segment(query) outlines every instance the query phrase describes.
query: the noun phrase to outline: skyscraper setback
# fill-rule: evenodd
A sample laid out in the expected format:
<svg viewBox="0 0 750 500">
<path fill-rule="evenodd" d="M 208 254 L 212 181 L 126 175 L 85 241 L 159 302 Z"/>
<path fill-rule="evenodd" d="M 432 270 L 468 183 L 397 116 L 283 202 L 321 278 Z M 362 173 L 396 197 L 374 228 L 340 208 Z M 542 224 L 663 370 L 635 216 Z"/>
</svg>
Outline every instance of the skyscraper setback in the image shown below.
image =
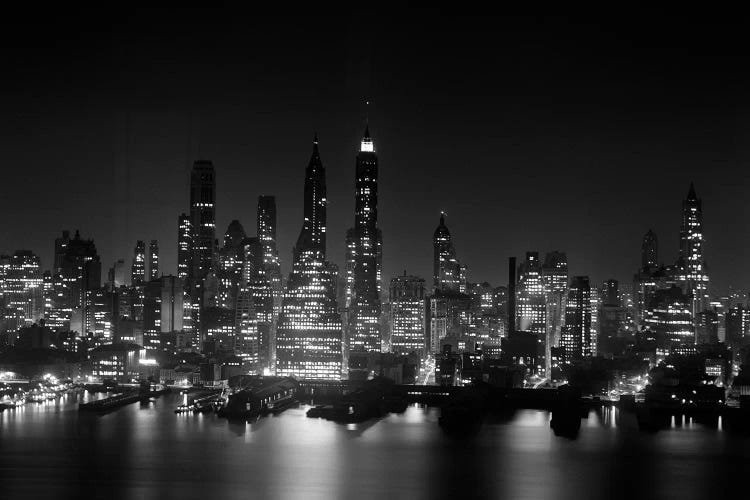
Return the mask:
<svg viewBox="0 0 750 500">
<path fill-rule="evenodd" d="M 348 349 L 380 352 L 381 348 L 381 335 L 380 326 L 381 306 L 378 281 L 378 235 L 377 218 L 378 160 L 368 126 L 366 127 L 356 160 L 354 242 L 354 264 L 352 301 L 348 345 Z"/>
<path fill-rule="evenodd" d="M 281 311 L 278 320 L 276 344 L 276 371 L 278 375 L 305 378 L 340 379 L 342 370 L 342 326 L 336 300 L 337 269 L 326 260 L 326 189 L 325 170 L 321 161 L 316 136 L 313 143 L 313 151 L 306 170 L 304 194 L 304 221 L 294 252 L 294 261 L 282 302 Z"/>
</svg>

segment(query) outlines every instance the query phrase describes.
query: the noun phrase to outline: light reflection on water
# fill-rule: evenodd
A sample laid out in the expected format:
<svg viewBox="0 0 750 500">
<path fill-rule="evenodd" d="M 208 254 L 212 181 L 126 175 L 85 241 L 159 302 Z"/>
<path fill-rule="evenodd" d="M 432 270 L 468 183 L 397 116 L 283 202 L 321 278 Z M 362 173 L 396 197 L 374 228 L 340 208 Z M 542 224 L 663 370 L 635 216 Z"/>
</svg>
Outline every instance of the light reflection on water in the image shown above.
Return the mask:
<svg viewBox="0 0 750 500">
<path fill-rule="evenodd" d="M 746 452 L 749 439 L 706 428 L 695 422 L 675 422 L 675 428 L 653 434 L 640 432 L 631 416 L 610 408 L 585 416 L 577 440 L 556 437 L 549 427 L 549 413 L 531 410 L 520 411 L 504 420 L 485 424 L 476 437 L 458 438 L 445 435 L 438 425 L 439 409 L 410 406 L 404 414 L 348 425 L 307 418 L 305 406 L 253 422 L 230 422 L 211 415 L 174 415 L 180 396 L 174 393 L 142 407 L 138 402 L 105 415 L 79 414 L 75 403 L 94 395 L 67 395 L 61 401 L 29 405 L 0 414 L 0 481 L 3 499 L 94 497 L 119 498 L 356 498 L 643 498 L 707 498 L 741 484 L 750 468 Z"/>
</svg>

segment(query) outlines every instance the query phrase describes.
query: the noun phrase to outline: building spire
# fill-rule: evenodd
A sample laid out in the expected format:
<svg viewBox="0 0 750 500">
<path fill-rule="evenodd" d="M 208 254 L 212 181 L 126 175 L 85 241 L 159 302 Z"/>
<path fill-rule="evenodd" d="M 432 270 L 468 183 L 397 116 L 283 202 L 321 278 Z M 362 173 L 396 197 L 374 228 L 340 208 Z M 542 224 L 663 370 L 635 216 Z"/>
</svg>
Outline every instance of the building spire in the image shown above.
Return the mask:
<svg viewBox="0 0 750 500">
<path fill-rule="evenodd" d="M 687 200 L 691 201 L 695 201 L 698 199 L 695 190 L 694 185 L 695 184 L 691 181 L 689 190 L 687 198 Z"/>
<path fill-rule="evenodd" d="M 317 130 L 314 134 L 313 147 L 312 156 L 315 157 L 319 157 L 318 142 L 318 137 Z"/>
<path fill-rule="evenodd" d="M 367 123 L 365 129 L 363 137 L 361 143 L 360 152 L 374 152 L 374 144 L 369 131 L 369 123 Z"/>
</svg>

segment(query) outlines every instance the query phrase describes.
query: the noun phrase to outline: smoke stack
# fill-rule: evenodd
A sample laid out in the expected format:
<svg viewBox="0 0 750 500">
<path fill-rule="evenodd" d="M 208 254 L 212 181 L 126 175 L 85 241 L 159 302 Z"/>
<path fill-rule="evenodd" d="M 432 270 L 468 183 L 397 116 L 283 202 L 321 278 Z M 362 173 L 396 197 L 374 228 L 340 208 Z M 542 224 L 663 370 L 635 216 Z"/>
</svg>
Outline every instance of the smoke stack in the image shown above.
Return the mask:
<svg viewBox="0 0 750 500">
<path fill-rule="evenodd" d="M 509 336 L 515 333 L 516 325 L 516 257 L 509 257 L 508 278 L 508 299 L 507 297 L 508 336 Z"/>
</svg>

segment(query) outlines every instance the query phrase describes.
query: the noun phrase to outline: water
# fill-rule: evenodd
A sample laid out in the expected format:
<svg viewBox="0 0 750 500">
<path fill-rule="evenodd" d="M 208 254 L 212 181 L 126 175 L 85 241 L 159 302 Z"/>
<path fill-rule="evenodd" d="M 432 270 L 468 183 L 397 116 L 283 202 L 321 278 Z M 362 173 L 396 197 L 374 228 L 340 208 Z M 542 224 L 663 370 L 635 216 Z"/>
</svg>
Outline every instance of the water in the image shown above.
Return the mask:
<svg viewBox="0 0 750 500">
<path fill-rule="evenodd" d="M 339 424 L 305 417 L 306 406 L 250 424 L 228 422 L 213 415 L 174 415 L 180 396 L 171 393 L 145 408 L 136 403 L 105 415 L 79 414 L 72 394 L 56 402 L 33 404 L 0 414 L 0 499 L 92 498 L 161 499 L 186 498 L 359 499 L 510 498 L 515 499 L 692 498 L 725 497 L 746 487 L 750 463 L 750 439 L 689 423 L 654 434 L 640 433 L 626 416 L 610 410 L 584 418 L 577 440 L 556 437 L 549 427 L 549 414 L 533 410 L 517 412 L 509 421 L 485 424 L 477 436 L 465 440 L 445 436 L 437 423 L 439 409 L 410 406 L 405 413 L 362 424 Z"/>
</svg>

